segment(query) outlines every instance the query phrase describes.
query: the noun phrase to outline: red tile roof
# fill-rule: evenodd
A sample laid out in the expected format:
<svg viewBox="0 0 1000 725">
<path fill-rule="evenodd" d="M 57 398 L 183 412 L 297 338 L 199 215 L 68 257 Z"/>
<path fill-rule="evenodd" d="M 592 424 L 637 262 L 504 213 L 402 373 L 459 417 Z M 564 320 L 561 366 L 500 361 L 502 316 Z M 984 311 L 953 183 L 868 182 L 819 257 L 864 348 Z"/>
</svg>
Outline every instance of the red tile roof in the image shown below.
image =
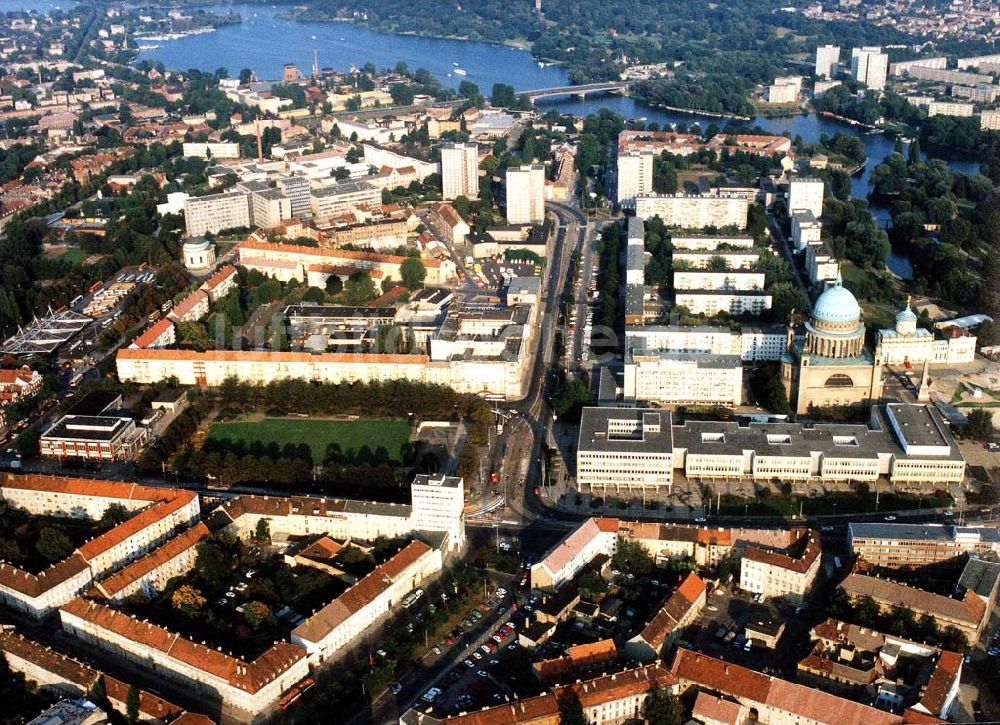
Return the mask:
<svg viewBox="0 0 1000 725">
<path fill-rule="evenodd" d="M 193 642 L 160 626 L 139 620 L 106 606 L 79 598 L 75 598 L 62 607 L 62 611 L 137 643 L 159 651 L 165 655 L 226 681 L 229 685 L 250 693 L 255 693 L 305 656 L 305 649 L 287 642 L 278 642 L 251 662 Z"/>
<path fill-rule="evenodd" d="M 792 714 L 803 720 L 834 725 L 898 725 L 903 722 L 901 716 L 883 711 L 812 688 L 776 678 L 681 647 L 677 652 L 671 669 L 683 686 L 695 685 L 706 689 L 763 704 L 771 708 Z"/>
<path fill-rule="evenodd" d="M 149 327 L 141 334 L 135 338 L 132 344 L 139 348 L 144 348 L 149 346 L 156 342 L 165 332 L 173 327 L 173 321 L 168 318 L 164 317 Z"/>
<path fill-rule="evenodd" d="M 208 290 L 213 290 L 230 278 L 237 274 L 236 268 L 230 265 L 225 265 L 220 268 L 207 280 L 203 283 L 202 287 Z"/>
<path fill-rule="evenodd" d="M 162 566 L 197 544 L 209 535 L 209 529 L 201 522 L 172 538 L 168 542 L 96 584 L 97 590 L 104 596 L 108 598 L 114 598 L 121 590 Z"/>
<path fill-rule="evenodd" d="M 358 581 L 335 600 L 321 609 L 296 628 L 292 633 L 306 641 L 319 642 L 338 626 L 373 601 L 389 587 L 395 579 L 404 573 L 407 568 L 433 549 L 420 541 L 414 540 L 383 564 L 379 565 L 370 573 Z"/>
<path fill-rule="evenodd" d="M 196 494 L 182 490 L 177 490 L 167 499 L 141 511 L 121 524 L 82 545 L 78 550 L 88 563 L 109 550 L 141 532 L 148 527 L 178 511 L 197 498 Z"/>
<path fill-rule="evenodd" d="M 672 686 L 676 681 L 672 673 L 660 664 L 652 664 L 622 672 L 555 688 L 545 694 L 466 714 L 445 718 L 441 721 L 449 725 L 510 725 L 542 719 L 558 718 L 559 702 L 571 692 L 577 696 L 584 708 L 591 707 Z"/>
<path fill-rule="evenodd" d="M 961 654 L 945 650 L 941 652 L 936 663 L 935 667 L 920 699 L 920 704 L 934 716 L 939 715 L 944 708 L 949 693 L 955 681 L 960 678 L 963 661 Z"/>
<path fill-rule="evenodd" d="M 743 555 L 744 559 L 754 561 L 804 574 L 815 562 L 819 558 L 821 551 L 818 537 L 811 530 L 801 530 L 801 536 L 795 540 L 789 548 L 787 554 L 760 548 L 755 546 L 746 546 Z"/>
</svg>

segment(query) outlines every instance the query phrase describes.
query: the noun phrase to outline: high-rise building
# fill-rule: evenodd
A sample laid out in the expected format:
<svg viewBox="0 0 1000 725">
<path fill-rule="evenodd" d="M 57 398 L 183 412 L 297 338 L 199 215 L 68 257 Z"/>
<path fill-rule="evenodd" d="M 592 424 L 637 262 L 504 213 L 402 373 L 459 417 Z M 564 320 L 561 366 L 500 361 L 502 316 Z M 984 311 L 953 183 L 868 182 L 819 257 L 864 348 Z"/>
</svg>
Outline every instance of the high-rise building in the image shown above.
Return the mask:
<svg viewBox="0 0 1000 725">
<path fill-rule="evenodd" d="M 652 151 L 642 152 L 637 151 L 620 153 L 617 162 L 617 200 L 620 205 L 634 205 L 636 195 L 653 191 L 653 170 L 655 155 Z"/>
<path fill-rule="evenodd" d="M 472 199 L 478 197 L 478 146 L 474 143 L 450 143 L 441 147 L 441 169 L 443 193 L 443 198 L 449 200 L 462 196 Z"/>
<path fill-rule="evenodd" d="M 184 211 L 187 236 L 202 236 L 209 232 L 214 234 L 224 229 L 249 227 L 251 223 L 249 197 L 247 193 L 237 192 L 233 193 L 224 193 L 190 198 L 185 202 Z"/>
<path fill-rule="evenodd" d="M 464 505 L 464 483 L 462 478 L 443 475 L 432 475 L 418 474 L 411 485 L 413 527 L 419 530 L 447 532 L 450 538 L 449 546 L 456 548 L 464 547 L 465 531 L 463 515 Z"/>
<path fill-rule="evenodd" d="M 852 49 L 851 66 L 852 78 L 857 82 L 863 84 L 872 90 L 884 90 L 888 69 L 888 55 L 882 52 L 881 48 L 876 45 Z"/>
<path fill-rule="evenodd" d="M 290 204 L 290 213 L 293 218 L 306 219 L 311 216 L 310 197 L 311 188 L 308 179 L 304 176 L 286 176 L 279 178 L 276 182 L 277 187 L 288 197 Z"/>
<path fill-rule="evenodd" d="M 810 211 L 815 219 L 822 218 L 824 191 L 824 183 L 821 179 L 803 177 L 793 179 L 789 182 L 788 201 L 788 215 L 793 215 L 797 212 Z"/>
<path fill-rule="evenodd" d="M 816 51 L 816 56 L 814 74 L 817 78 L 824 78 L 832 79 L 835 75 L 839 64 L 841 47 L 833 45 L 824 45 L 818 47 Z"/>
<path fill-rule="evenodd" d="M 545 209 L 545 171 L 543 165 L 535 164 L 516 167 L 509 167 L 506 171 L 506 216 L 509 224 L 524 224 L 544 221 Z"/>
</svg>

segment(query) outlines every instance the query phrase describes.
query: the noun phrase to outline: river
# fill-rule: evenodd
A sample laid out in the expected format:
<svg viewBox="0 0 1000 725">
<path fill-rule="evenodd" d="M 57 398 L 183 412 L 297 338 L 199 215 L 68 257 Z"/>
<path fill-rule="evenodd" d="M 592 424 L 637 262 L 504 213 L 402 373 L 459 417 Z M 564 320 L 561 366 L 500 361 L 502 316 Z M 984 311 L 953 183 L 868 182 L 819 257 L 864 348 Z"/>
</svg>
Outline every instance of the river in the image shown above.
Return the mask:
<svg viewBox="0 0 1000 725">
<path fill-rule="evenodd" d="M 381 33 L 341 22 L 297 22 L 279 18 L 286 6 L 233 4 L 211 6 L 212 11 L 239 13 L 243 20 L 241 24 L 223 27 L 214 32 L 167 41 L 148 41 L 141 44 L 158 46 L 141 52 L 138 58 L 162 62 L 167 68 L 211 70 L 225 66 L 233 76 L 243 68 L 251 68 L 260 78 L 280 78 L 283 64 L 293 63 L 306 73 L 312 67 L 314 50 L 320 66 L 343 70 L 371 61 L 379 69 L 393 66 L 402 59 L 412 70 L 424 66 L 446 86 L 456 88 L 462 80 L 473 81 L 487 96 L 495 82 L 509 83 L 519 90 L 568 85 L 568 74 L 560 65 L 541 66 L 527 51 L 489 43 Z M 539 100 L 536 107 L 543 112 L 551 108 L 581 116 L 607 108 L 629 119 L 643 118 L 661 125 L 679 123 L 724 124 L 724 120 L 655 109 L 630 98 L 618 96 L 594 96 L 584 100 L 567 97 Z M 750 123 L 774 134 L 788 133 L 810 143 L 818 141 L 822 134 L 857 133 L 854 127 L 809 113 L 790 117 L 753 119 Z M 852 196 L 867 198 L 871 170 L 893 151 L 895 139 L 879 133 L 861 134 L 868 158 L 864 171 L 852 177 Z M 46 9 L 59 5 L 58 0 L 0 0 L 0 10 L 18 8 Z M 889 257 L 889 267 L 902 277 L 913 275 L 907 259 L 896 251 Z M 974 161 L 950 161 L 952 170 L 975 174 L 979 164 Z M 872 210 L 881 224 L 886 218 L 885 210 Z M 466 76 L 455 75 L 456 64 L 467 72 Z"/>
</svg>

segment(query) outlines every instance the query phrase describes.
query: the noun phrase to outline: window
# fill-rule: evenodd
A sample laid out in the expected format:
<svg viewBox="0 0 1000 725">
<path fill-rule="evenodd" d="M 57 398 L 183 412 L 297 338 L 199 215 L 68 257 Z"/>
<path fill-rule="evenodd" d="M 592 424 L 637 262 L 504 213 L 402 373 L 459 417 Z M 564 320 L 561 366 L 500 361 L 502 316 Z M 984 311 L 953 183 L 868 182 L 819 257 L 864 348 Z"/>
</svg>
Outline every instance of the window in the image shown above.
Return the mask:
<svg viewBox="0 0 1000 725">
<path fill-rule="evenodd" d="M 842 373 L 838 373 L 831 376 L 825 381 L 824 386 L 827 387 L 853 387 L 854 383 L 850 376 Z"/>
</svg>

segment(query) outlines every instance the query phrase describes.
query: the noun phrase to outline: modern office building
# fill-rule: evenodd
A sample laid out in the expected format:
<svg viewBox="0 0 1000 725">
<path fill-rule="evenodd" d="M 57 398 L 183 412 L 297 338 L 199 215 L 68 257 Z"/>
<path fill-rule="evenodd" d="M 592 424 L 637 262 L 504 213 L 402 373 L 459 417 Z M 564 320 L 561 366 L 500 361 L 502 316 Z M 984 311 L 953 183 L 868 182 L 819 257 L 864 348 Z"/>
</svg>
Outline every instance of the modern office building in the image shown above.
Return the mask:
<svg viewBox="0 0 1000 725">
<path fill-rule="evenodd" d="M 814 75 L 818 78 L 823 78 L 830 79 L 834 78 L 837 72 L 840 59 L 841 48 L 838 46 L 828 44 L 817 47 L 815 62 Z"/>
<path fill-rule="evenodd" d="M 545 166 L 538 164 L 510 167 L 506 171 L 506 216 L 508 224 L 517 224 L 540 223 L 544 221 L 545 213 Z"/>
<path fill-rule="evenodd" d="M 619 204 L 625 206 L 634 206 L 636 197 L 640 194 L 650 193 L 653 189 L 653 168 L 656 156 L 652 151 L 626 151 L 618 154 L 617 163 L 617 193 L 616 197 Z"/>
<path fill-rule="evenodd" d="M 465 542 L 464 512 L 464 482 L 462 478 L 453 476 L 417 474 L 411 485 L 411 494 L 413 511 L 412 524 L 415 529 L 425 531 L 447 531 L 450 546 L 462 548 Z"/>
<path fill-rule="evenodd" d="M 880 91 L 885 88 L 888 66 L 888 55 L 882 52 L 880 47 L 867 46 L 852 49 L 851 64 L 851 75 L 854 80 L 872 90 Z"/>
<path fill-rule="evenodd" d="M 673 469 L 682 470 L 688 480 L 780 481 L 801 484 L 816 482 L 846 486 L 863 481 L 871 486 L 884 479 L 902 489 L 927 490 L 962 482 L 965 476 L 965 462 L 948 429 L 932 406 L 893 403 L 874 407 L 867 425 L 832 423 L 752 423 L 744 425 L 733 422 L 688 420 L 682 425 L 670 425 L 670 413 L 664 410 L 605 408 L 584 408 L 578 451 L 578 483 L 596 482 L 603 487 L 632 482 L 636 487 L 666 484 L 660 469 L 668 460 Z M 656 412 L 652 427 L 644 415 Z"/>
<path fill-rule="evenodd" d="M 474 143 L 452 143 L 441 146 L 441 170 L 443 193 L 443 199 L 451 200 L 461 196 L 471 199 L 477 198 L 479 193 L 478 170 L 478 146 Z"/>
<path fill-rule="evenodd" d="M 967 555 L 981 556 L 1000 555 L 1000 532 L 998 528 L 925 523 L 911 524 L 905 523 L 853 522 L 848 525 L 848 542 L 851 554 L 875 566 L 891 569 L 904 568 L 916 568 L 954 560 Z"/>
<path fill-rule="evenodd" d="M 670 491 L 673 471 L 671 417 L 668 411 L 645 408 L 632 409 L 614 408 L 585 408 L 580 424 L 577 457 L 577 484 L 582 489 L 596 492 L 633 493 Z"/>
<path fill-rule="evenodd" d="M 363 181 L 343 181 L 336 184 L 312 189 L 310 193 L 310 207 L 313 216 L 318 217 L 332 216 L 346 212 L 363 205 L 381 205 L 381 191 L 376 187 Z"/>
<path fill-rule="evenodd" d="M 251 225 L 249 195 L 244 192 L 227 192 L 219 194 L 188 198 L 184 205 L 184 213 L 187 236 L 203 236 L 207 233 L 215 234 L 225 229 L 246 228 Z"/>
</svg>

